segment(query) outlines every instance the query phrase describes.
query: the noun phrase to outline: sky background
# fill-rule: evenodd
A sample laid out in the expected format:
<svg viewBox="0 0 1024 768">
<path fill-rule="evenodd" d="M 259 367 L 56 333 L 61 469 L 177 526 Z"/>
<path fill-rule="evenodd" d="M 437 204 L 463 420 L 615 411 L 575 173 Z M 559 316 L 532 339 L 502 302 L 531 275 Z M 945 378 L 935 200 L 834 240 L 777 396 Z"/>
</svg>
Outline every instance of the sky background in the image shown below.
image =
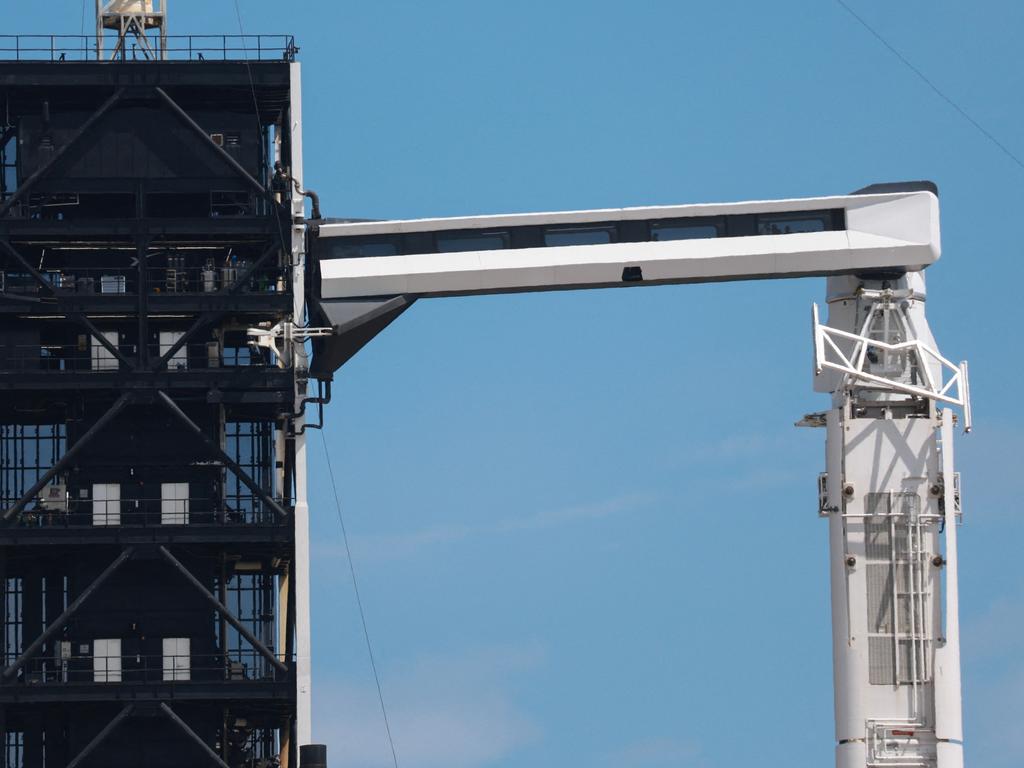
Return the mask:
<svg viewBox="0 0 1024 768">
<path fill-rule="evenodd" d="M 421 301 L 346 367 L 336 382 L 326 431 L 400 763 L 403 768 L 662 768 L 760 765 L 817 768 L 833 761 L 832 690 L 826 523 L 816 518 L 816 479 L 824 464 L 824 432 L 792 427 L 801 414 L 829 407 L 811 388 L 809 306 L 824 299 L 824 280 L 806 280 Z M 964 693 L 968 766 L 1020 766 L 1019 717 L 1024 708 L 1024 579 L 1020 566 L 1019 445 L 1024 416 L 1012 395 L 1020 370 L 1023 172 L 832 0 L 781 0 L 772 3 L 591 0 L 288 2 L 240 0 L 245 32 L 294 33 L 302 49 L 307 185 L 319 191 L 327 216 L 400 218 L 843 194 L 872 182 L 928 178 L 941 186 L 944 258 L 928 272 L 930 322 L 945 355 L 970 360 L 976 432 L 956 444 L 966 500 L 961 542 Z M 1024 83 L 1019 50 L 1024 4 L 985 0 L 846 1 L 956 102 L 1020 157 Z M 329 742 L 333 768 L 387 766 L 391 760 L 357 613 L 319 435 L 312 433 L 311 458 L 316 739 Z M 57 0 L 6 11 L 4 33 L 80 32 L 82 2 Z M 171 33 L 238 32 L 232 0 L 173 0 Z"/>
</svg>

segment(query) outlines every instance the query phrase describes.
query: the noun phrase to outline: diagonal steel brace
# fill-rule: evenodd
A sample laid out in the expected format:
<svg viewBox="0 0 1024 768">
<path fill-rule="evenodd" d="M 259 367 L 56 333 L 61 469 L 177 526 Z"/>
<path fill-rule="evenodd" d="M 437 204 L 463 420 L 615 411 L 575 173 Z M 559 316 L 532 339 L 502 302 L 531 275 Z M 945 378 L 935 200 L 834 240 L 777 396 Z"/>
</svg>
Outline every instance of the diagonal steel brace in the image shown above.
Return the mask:
<svg viewBox="0 0 1024 768">
<path fill-rule="evenodd" d="M 277 669 L 282 672 L 287 673 L 288 667 L 282 662 L 222 603 L 193 575 L 189 569 L 164 546 L 160 545 L 158 549 L 161 556 L 183 576 L 224 619 L 229 623 L 263 656 Z"/>
<path fill-rule="evenodd" d="M 198 746 L 199 746 L 211 761 L 222 768 L 230 768 L 214 750 L 165 702 L 160 702 L 160 710 Z"/>
<path fill-rule="evenodd" d="M 70 447 L 56 464 L 41 476 L 37 482 L 8 510 L 3 515 L 3 520 L 8 521 L 21 512 L 36 495 L 41 490 L 60 472 L 71 463 L 72 459 L 134 399 L 132 393 L 126 392 L 97 420 L 81 438 Z"/>
<path fill-rule="evenodd" d="M 125 88 L 120 88 L 91 115 L 78 129 L 54 154 L 48 161 L 27 179 L 19 185 L 12 196 L 0 206 L 0 218 L 4 217 L 14 205 L 18 201 L 35 186 L 39 179 L 49 173 L 71 148 L 115 105 L 120 101 L 125 93 Z"/>
<path fill-rule="evenodd" d="M 134 555 L 135 546 L 128 546 L 107 567 L 97 578 L 93 580 L 65 610 L 62 614 L 49 625 L 22 653 L 14 662 L 3 670 L 2 679 L 10 679 L 38 652 L 45 642 L 62 629 L 86 601 L 90 599 L 101 586 L 128 560 Z"/>
<path fill-rule="evenodd" d="M 67 768 L 77 768 L 117 727 L 122 721 L 132 714 L 135 708 L 134 704 L 129 703 L 123 707 L 117 715 L 84 747 L 72 761 L 67 764 Z"/>
<path fill-rule="evenodd" d="M 218 445 L 214 443 L 192 419 L 163 391 L 157 391 L 157 396 L 161 403 L 186 425 L 190 431 L 198 437 L 212 453 L 216 455 L 238 478 L 247 487 L 283 518 L 289 517 L 289 513 L 258 484 L 253 480 L 249 474 Z"/>
</svg>

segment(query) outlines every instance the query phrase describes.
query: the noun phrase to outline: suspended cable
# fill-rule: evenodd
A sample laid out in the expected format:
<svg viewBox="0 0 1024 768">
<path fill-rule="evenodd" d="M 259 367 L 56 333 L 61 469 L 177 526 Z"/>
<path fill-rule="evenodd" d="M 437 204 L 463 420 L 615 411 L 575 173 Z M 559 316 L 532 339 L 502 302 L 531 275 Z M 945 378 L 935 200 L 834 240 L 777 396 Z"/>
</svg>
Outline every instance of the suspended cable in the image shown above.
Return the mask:
<svg viewBox="0 0 1024 768">
<path fill-rule="evenodd" d="M 869 24 L 864 18 L 859 15 L 843 0 L 835 0 L 838 4 L 896 57 L 935 93 L 952 107 L 984 136 L 1021 168 L 1024 169 L 1024 162 L 963 108 L 943 91 L 915 65 L 910 61 L 893 45 Z"/>
<path fill-rule="evenodd" d="M 353 587 L 367 650 L 375 682 L 382 714 L 395 768 L 398 768 L 398 761 L 382 690 L 381 684 L 373 651 L 360 593 L 346 528 L 343 517 L 341 505 L 325 435 L 326 430 L 322 429 L 320 433 L 322 440 L 333 493 L 336 505 L 337 515 L 341 529 Z"/>
</svg>

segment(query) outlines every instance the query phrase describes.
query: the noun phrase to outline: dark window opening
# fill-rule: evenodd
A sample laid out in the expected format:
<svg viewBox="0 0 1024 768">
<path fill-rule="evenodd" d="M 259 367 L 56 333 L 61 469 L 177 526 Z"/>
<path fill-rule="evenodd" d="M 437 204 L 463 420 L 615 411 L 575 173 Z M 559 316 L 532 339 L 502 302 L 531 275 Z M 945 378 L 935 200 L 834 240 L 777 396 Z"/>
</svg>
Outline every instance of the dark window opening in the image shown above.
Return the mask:
<svg viewBox="0 0 1024 768">
<path fill-rule="evenodd" d="M 65 424 L 24 425 L 0 425 L 0 505 L 7 509 L 18 502 L 23 494 L 35 484 L 42 475 L 57 463 L 66 451 L 66 437 Z M 27 508 L 30 512 L 35 507 L 31 501 Z M 45 488 L 40 495 L 47 493 Z"/>
<path fill-rule="evenodd" d="M 833 229 L 831 211 L 792 214 L 782 214 L 762 215 L 758 217 L 758 234 L 765 235 L 791 234 L 828 231 Z"/>
<path fill-rule="evenodd" d="M 4 616 L 3 651 L 4 665 L 8 666 L 15 661 L 23 650 L 23 583 L 21 577 L 8 577 L 3 581 L 4 599 Z"/>
<path fill-rule="evenodd" d="M 247 191 L 229 191 L 211 191 L 209 214 L 212 217 L 235 217 L 252 215 L 254 211 L 252 194 Z"/>
<path fill-rule="evenodd" d="M 276 633 L 277 625 L 275 618 L 277 610 L 276 601 L 276 578 L 274 574 L 265 572 L 236 572 L 228 578 L 226 585 L 227 607 L 242 624 L 248 629 L 268 648 L 273 650 L 277 643 Z M 242 659 L 248 656 L 251 646 L 232 625 L 225 627 L 225 637 L 221 639 L 221 648 L 229 658 Z M 261 564 L 240 562 L 240 566 L 262 566 Z"/>
<path fill-rule="evenodd" d="M 63 192 L 41 192 L 28 195 L 27 210 L 30 219 L 56 221 L 74 218 L 81 219 L 89 218 L 106 220 L 115 219 L 134 219 L 136 215 L 136 196 L 130 193 L 85 193 Z"/>
<path fill-rule="evenodd" d="M 3 768 L 24 768 L 24 732 L 20 731 L 6 731 L 4 735 L 4 759 Z"/>
<path fill-rule="evenodd" d="M 388 235 L 324 237 L 318 241 L 322 259 L 389 256 L 400 253 L 421 254 L 518 248 L 580 246 L 627 242 L 651 242 L 845 230 L 845 217 L 842 209 L 795 212 L 641 219 L 580 225 L 519 226 L 500 231 L 470 230 L 429 231 L 396 233 Z"/>
<path fill-rule="evenodd" d="M 276 498 L 277 490 L 274 486 L 274 422 L 254 421 L 230 421 L 225 424 L 225 450 L 268 495 Z M 232 472 L 225 472 L 224 501 L 229 519 L 247 523 L 269 522 L 275 519 L 275 513 Z"/>
<path fill-rule="evenodd" d="M 545 245 L 551 247 L 584 245 L 607 244 L 613 242 L 613 227 L 575 227 L 569 228 L 547 229 L 544 234 Z"/>
<path fill-rule="evenodd" d="M 6 199 L 17 188 L 17 148 L 16 133 L 12 133 L 6 142 L 0 145 L 0 201 Z M 0 126 L 0 135 L 4 134 L 5 128 Z"/>
<path fill-rule="evenodd" d="M 716 238 L 720 235 L 717 225 L 704 223 L 687 223 L 680 221 L 669 221 L 662 223 L 654 223 L 651 227 L 651 241 L 663 241 Z"/>
<path fill-rule="evenodd" d="M 439 235 L 437 239 L 437 250 L 442 253 L 453 252 L 461 252 L 491 250 L 496 250 L 508 248 L 510 243 L 510 235 L 505 232 L 489 233 L 483 232 L 481 233 L 470 233 Z"/>
<path fill-rule="evenodd" d="M 202 194 L 172 193 L 154 193 L 146 195 L 145 202 L 146 213 L 152 218 L 204 218 L 210 215 L 210 202 L 206 195 Z"/>
<path fill-rule="evenodd" d="M 320 241 L 327 246 L 327 258 L 345 258 L 382 257 L 398 255 L 398 249 L 394 240 L 378 239 L 368 240 L 344 240 L 336 242 L 329 240 Z"/>
</svg>

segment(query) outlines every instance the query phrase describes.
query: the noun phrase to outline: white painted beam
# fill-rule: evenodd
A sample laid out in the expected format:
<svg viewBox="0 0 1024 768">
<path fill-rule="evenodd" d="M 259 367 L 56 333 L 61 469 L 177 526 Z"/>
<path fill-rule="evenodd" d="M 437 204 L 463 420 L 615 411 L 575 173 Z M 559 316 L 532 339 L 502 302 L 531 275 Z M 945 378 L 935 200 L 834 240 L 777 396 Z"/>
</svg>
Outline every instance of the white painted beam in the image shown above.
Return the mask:
<svg viewBox="0 0 1024 768">
<path fill-rule="evenodd" d="M 380 222 L 322 224 L 320 239 L 450 231 L 493 230 L 525 226 L 574 226 L 642 220 L 674 220 L 712 216 L 791 213 L 844 209 L 847 229 L 838 231 L 491 250 L 352 258 L 324 259 L 321 264 L 321 292 L 324 300 L 394 295 L 437 296 L 654 284 L 832 275 L 877 270 L 918 271 L 938 260 L 940 253 L 938 200 L 931 192 L 915 192 L 708 205 L 696 205 Z M 643 282 L 623 282 L 623 268 L 641 267 Z"/>
</svg>

